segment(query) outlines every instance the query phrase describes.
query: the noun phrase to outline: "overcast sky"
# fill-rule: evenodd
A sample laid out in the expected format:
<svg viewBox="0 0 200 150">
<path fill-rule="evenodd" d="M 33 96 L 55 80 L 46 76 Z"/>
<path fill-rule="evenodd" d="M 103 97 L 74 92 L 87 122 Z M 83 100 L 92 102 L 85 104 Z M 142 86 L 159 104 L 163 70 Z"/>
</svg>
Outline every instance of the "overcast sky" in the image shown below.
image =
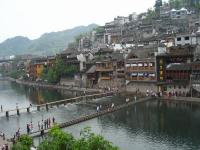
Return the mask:
<svg viewBox="0 0 200 150">
<path fill-rule="evenodd" d="M 22 36 L 26 36 L 31 39 L 37 38 L 46 32 L 58 31 L 67 29 L 72 28 L 76 26 L 83 25 L 87 25 L 93 23 L 103 25 L 107 22 L 112 21 L 114 17 L 119 16 L 128 16 L 129 13 L 135 12 L 139 13 L 145 11 L 154 5 L 155 0 L 0 0 L 0 42 L 1 42 L 8 38 L 20 35 Z"/>
</svg>

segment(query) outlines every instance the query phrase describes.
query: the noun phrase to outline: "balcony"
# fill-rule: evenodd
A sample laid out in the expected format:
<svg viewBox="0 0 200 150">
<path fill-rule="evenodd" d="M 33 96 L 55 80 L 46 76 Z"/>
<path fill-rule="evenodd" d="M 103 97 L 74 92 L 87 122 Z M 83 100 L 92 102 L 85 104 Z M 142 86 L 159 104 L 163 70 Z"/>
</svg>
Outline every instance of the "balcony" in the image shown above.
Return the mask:
<svg viewBox="0 0 200 150">
<path fill-rule="evenodd" d="M 113 67 L 98 67 L 97 66 L 96 71 L 100 72 L 104 72 L 113 71 Z"/>
<path fill-rule="evenodd" d="M 156 77 L 146 77 L 148 78 L 144 77 L 126 77 L 126 80 L 133 81 L 156 81 Z"/>
<path fill-rule="evenodd" d="M 128 67 L 126 68 L 128 72 L 142 71 L 155 71 L 155 67 Z"/>
<path fill-rule="evenodd" d="M 103 80 L 111 80 L 111 77 L 101 77 L 98 79 Z"/>
</svg>

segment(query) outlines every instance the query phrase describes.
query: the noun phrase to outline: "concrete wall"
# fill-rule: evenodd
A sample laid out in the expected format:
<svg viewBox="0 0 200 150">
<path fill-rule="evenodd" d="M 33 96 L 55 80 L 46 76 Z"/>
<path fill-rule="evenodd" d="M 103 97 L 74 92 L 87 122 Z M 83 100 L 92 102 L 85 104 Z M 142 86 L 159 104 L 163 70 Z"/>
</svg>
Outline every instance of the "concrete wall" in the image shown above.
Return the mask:
<svg viewBox="0 0 200 150">
<path fill-rule="evenodd" d="M 71 86 L 75 86 L 75 82 L 74 78 L 61 78 L 60 81 L 60 85 Z"/>
<path fill-rule="evenodd" d="M 129 92 L 136 92 L 136 91 L 138 88 L 140 92 L 145 93 L 146 93 L 147 90 L 151 91 L 151 90 L 155 92 L 159 91 L 158 90 L 158 88 L 156 84 L 154 83 L 146 83 L 142 82 L 144 83 L 138 82 L 130 82 L 126 87 L 126 91 Z"/>
</svg>

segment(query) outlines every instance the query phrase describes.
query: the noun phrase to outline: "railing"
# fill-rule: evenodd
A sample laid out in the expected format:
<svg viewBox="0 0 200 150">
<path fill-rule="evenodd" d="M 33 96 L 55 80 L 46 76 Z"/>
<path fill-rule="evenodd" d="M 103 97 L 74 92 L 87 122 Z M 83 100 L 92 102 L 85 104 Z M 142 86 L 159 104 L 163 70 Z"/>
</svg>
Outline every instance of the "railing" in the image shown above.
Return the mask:
<svg viewBox="0 0 200 150">
<path fill-rule="evenodd" d="M 94 98 L 104 97 L 113 95 L 115 93 L 113 92 L 108 92 L 104 93 L 101 93 L 89 95 L 80 96 L 72 98 L 56 101 L 52 102 L 39 105 L 34 105 L 30 107 L 31 106 L 19 108 L 7 110 L 1 112 L 1 113 L 5 113 L 7 118 L 8 116 L 9 118 L 9 112 L 16 112 L 17 115 L 20 115 L 20 111 L 27 110 L 27 112 L 30 112 L 30 109 L 37 108 L 37 111 L 41 111 L 39 110 L 43 107 L 45 107 L 48 112 L 49 108 L 50 107 L 51 107 L 55 105 L 59 105 L 63 104 L 66 105 L 67 103 L 78 102 L 89 99 Z"/>
<path fill-rule="evenodd" d="M 151 97 L 146 97 L 144 98 L 139 99 L 141 100 L 135 101 L 130 101 L 130 102 L 119 105 L 112 108 L 105 109 L 95 113 L 83 116 L 79 118 L 75 119 L 72 120 L 64 123 L 59 124 L 59 127 L 62 128 L 63 128 L 73 125 L 89 120 L 103 115 L 117 111 L 130 106 L 138 103 L 142 103 L 148 101 L 152 99 Z M 41 136 L 40 133 L 42 131 L 35 131 L 30 134 L 31 135 L 35 137 L 36 136 Z M 47 134 L 48 130 L 48 129 L 45 129 Z"/>
<path fill-rule="evenodd" d="M 111 80 L 111 77 L 101 77 L 98 79 L 103 80 Z"/>
<path fill-rule="evenodd" d="M 149 78 L 143 77 L 126 77 L 126 80 L 133 81 L 156 81 L 156 77 L 147 77 Z"/>
<path fill-rule="evenodd" d="M 113 71 L 113 67 L 105 68 L 107 67 L 98 67 L 97 66 L 96 71 Z"/>
<path fill-rule="evenodd" d="M 129 72 L 136 71 L 155 71 L 155 67 L 127 67 L 127 69 L 125 69 Z"/>
</svg>

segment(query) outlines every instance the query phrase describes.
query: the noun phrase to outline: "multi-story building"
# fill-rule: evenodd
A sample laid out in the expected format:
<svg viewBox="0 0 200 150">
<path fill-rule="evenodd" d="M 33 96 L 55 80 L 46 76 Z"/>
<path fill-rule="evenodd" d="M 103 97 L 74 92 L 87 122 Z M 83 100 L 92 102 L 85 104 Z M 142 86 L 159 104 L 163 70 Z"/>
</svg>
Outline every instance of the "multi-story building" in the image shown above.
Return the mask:
<svg viewBox="0 0 200 150">
<path fill-rule="evenodd" d="M 174 84 L 179 85 L 179 87 L 188 87 L 188 74 L 190 73 L 188 68 L 186 66 L 185 70 L 181 64 L 187 64 L 193 61 L 193 55 L 194 47 L 189 46 L 186 46 L 182 47 L 170 47 L 167 51 L 167 53 L 158 54 L 156 57 L 157 69 L 156 68 L 157 74 L 157 78 L 159 85 L 159 89 L 164 92 L 168 92 L 172 90 L 171 87 Z M 179 65 L 180 67 L 180 68 L 178 67 Z M 180 82 L 183 81 L 185 82 Z M 179 81 L 178 79 L 179 77 Z"/>
<path fill-rule="evenodd" d="M 188 14 L 188 10 L 184 8 L 179 9 L 181 10 L 172 9 L 170 12 L 170 15 L 171 19 L 185 19 Z"/>
<path fill-rule="evenodd" d="M 27 66 L 27 75 L 30 80 L 33 80 L 40 79 L 44 68 L 45 67 L 47 66 L 47 58 L 35 58 L 34 60 L 33 58 Z"/>
<path fill-rule="evenodd" d="M 154 58 L 144 58 L 142 59 L 137 58 L 133 59 L 127 59 L 125 62 L 125 67 L 126 77 L 125 75 L 126 83 L 126 89 L 129 91 L 136 91 L 139 89 L 140 92 L 144 93 L 147 91 L 152 90 L 155 92 L 159 91 L 158 90 L 157 83 L 156 62 L 156 59 Z"/>
<path fill-rule="evenodd" d="M 122 33 L 122 29 L 124 24 L 129 21 L 128 17 L 117 16 L 119 17 L 113 19 L 115 20 L 111 22 L 105 24 L 105 31 L 104 38 L 104 42 L 108 44 L 116 43 L 120 43 L 121 41 Z"/>
<path fill-rule="evenodd" d="M 190 45 L 196 45 L 197 43 L 197 39 L 195 34 L 188 34 L 184 35 L 179 35 L 175 37 L 175 46 L 179 46 Z"/>
<path fill-rule="evenodd" d="M 126 80 L 131 81 L 156 81 L 156 65 L 155 58 L 147 58 L 141 59 L 135 58 L 137 59 L 129 59 L 125 61 L 126 78 Z"/>
</svg>

